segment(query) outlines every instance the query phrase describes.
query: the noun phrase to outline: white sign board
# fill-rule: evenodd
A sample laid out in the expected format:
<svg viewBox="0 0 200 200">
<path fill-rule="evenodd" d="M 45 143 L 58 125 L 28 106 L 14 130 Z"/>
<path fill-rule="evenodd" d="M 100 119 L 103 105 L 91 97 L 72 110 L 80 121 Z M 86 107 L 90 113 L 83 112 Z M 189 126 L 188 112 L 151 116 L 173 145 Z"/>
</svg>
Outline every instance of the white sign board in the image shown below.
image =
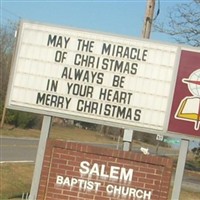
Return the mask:
<svg viewBox="0 0 200 200">
<path fill-rule="evenodd" d="M 179 49 L 175 46 L 165 44 L 155 43 L 149 41 L 95 33 L 28 22 L 22 22 L 20 28 L 14 62 L 12 68 L 13 72 L 11 77 L 7 102 L 9 108 L 55 116 L 80 120 L 97 123 L 110 124 L 118 127 L 144 128 L 161 131 L 165 128 L 166 115 L 168 107 L 174 68 L 176 61 L 176 56 Z"/>
</svg>

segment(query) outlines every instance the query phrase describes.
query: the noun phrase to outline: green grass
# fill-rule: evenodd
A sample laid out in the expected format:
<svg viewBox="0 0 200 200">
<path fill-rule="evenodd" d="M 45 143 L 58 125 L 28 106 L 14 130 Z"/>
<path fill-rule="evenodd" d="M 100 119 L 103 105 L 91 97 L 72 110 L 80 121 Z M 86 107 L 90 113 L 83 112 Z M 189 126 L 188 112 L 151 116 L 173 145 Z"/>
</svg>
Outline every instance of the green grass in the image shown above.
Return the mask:
<svg viewBox="0 0 200 200">
<path fill-rule="evenodd" d="M 108 137 L 106 137 L 100 134 L 99 132 L 95 131 L 82 129 L 75 127 L 68 127 L 56 126 L 52 126 L 49 137 L 55 139 L 62 139 L 68 141 L 82 141 L 86 142 L 105 143 L 115 143 L 117 142 Z M 0 129 L 0 135 L 10 137 L 28 137 L 39 138 L 40 136 L 40 130 L 30 129 L 26 129 L 14 128 L 7 125 L 5 125 L 3 129 Z"/>
<path fill-rule="evenodd" d="M 14 163 L 16 164 L 12 164 L 8 163 L 10 164 L 0 164 L 0 199 L 4 200 L 9 199 L 20 197 L 21 197 L 22 193 L 25 193 L 30 191 L 30 190 L 32 179 L 33 174 L 34 164 L 20 164 Z"/>
</svg>

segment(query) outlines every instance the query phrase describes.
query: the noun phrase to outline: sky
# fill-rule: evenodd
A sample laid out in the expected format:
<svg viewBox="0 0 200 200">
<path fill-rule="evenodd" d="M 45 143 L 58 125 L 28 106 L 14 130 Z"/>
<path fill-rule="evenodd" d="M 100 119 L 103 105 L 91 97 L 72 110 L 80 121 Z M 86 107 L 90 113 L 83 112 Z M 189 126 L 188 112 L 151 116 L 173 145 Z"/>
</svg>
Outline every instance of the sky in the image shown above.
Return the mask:
<svg viewBox="0 0 200 200">
<path fill-rule="evenodd" d="M 1 0 L 0 8 L 1 14 L 1 24 L 9 23 L 7 21 L 12 21 L 27 20 L 55 25 L 59 25 L 91 31 L 113 34 L 123 36 L 123 35 L 137 38 L 141 38 L 145 14 L 146 10 L 147 0 L 70 0 L 7 0 Z M 160 12 L 156 20 L 158 21 L 165 22 L 169 11 L 168 10 L 173 8 L 176 5 L 180 3 L 192 1 L 193 0 L 156 0 L 155 16 L 159 8 Z M 151 35 L 151 39 L 159 41 L 167 41 L 174 44 L 174 40 L 167 35 L 152 31 Z"/>
</svg>

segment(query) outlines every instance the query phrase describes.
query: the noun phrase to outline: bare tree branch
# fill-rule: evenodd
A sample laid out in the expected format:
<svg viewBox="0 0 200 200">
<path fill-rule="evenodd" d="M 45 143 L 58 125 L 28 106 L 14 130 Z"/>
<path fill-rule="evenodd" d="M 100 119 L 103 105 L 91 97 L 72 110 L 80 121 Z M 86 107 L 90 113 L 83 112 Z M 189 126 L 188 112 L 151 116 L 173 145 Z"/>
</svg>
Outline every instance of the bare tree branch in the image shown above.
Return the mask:
<svg viewBox="0 0 200 200">
<path fill-rule="evenodd" d="M 200 0 L 193 0 L 193 1 L 186 3 L 177 4 L 173 9 L 169 11 L 167 20 L 166 18 L 164 22 L 158 22 L 154 24 L 154 30 L 163 33 L 170 35 L 178 42 L 183 44 L 187 44 L 198 47 L 200 46 Z"/>
</svg>

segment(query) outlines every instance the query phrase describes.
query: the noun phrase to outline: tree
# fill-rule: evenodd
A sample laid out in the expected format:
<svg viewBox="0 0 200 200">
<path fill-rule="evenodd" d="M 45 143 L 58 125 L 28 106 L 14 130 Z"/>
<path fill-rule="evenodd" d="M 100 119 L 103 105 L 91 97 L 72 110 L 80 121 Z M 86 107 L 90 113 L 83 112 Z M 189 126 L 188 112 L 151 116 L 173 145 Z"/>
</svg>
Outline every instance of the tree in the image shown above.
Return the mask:
<svg viewBox="0 0 200 200">
<path fill-rule="evenodd" d="M 0 81 L 1 85 L 0 90 L 0 96 L 1 104 L 3 100 L 4 101 L 6 94 L 7 87 L 9 74 L 10 70 L 12 55 L 13 50 L 15 41 L 15 37 L 14 36 L 16 28 L 16 24 L 14 24 L 10 22 L 8 22 L 7 25 L 2 25 L 0 28 L 0 45 L 1 43 L 0 49 L 0 53 L 1 57 L 0 62 Z"/>
<path fill-rule="evenodd" d="M 0 86 L 1 84 L 0 91 L 0 120 L 2 119 L 3 111 L 5 103 L 6 94 L 10 71 L 13 52 L 16 40 L 15 36 L 15 32 L 17 29 L 17 24 L 9 21 L 5 24 L 1 25 L 0 30 L 0 60 Z M 28 128 L 32 128 L 34 126 L 38 126 L 37 123 L 40 124 L 39 120 L 39 116 L 35 114 L 33 114 L 22 112 L 12 110 L 8 110 L 7 112 L 5 122 L 13 125 L 16 127 Z"/>
<path fill-rule="evenodd" d="M 195 155 L 195 159 L 200 165 L 200 144 L 199 142 L 199 147 L 196 147 L 192 149 L 193 154 Z"/>
<path fill-rule="evenodd" d="M 13 23 L 9 21 L 5 24 L 1 24 L 0 31 L 0 59 L 0 81 L 1 85 L 0 90 L 0 117 L 1 119 L 3 114 L 4 116 L 4 106 L 8 82 L 10 69 L 11 64 L 12 56 L 15 40 L 14 34 L 16 29 L 16 24 L 13 24 Z"/>
<path fill-rule="evenodd" d="M 200 0 L 192 0 L 185 3 L 181 3 L 176 5 L 172 10 L 169 10 L 168 15 L 169 15 L 167 19 L 166 18 L 164 22 L 158 22 L 154 24 L 154 30 L 160 32 L 165 33 L 170 35 L 179 43 L 184 44 L 188 44 L 192 46 L 199 47 L 200 45 Z"/>
<path fill-rule="evenodd" d="M 159 32 L 165 33 L 170 35 L 179 43 L 192 45 L 190 46 L 200 47 L 200 0 L 193 0 L 186 3 L 177 4 L 173 9 L 169 11 L 169 18 L 164 20 L 166 21 L 164 22 L 159 22 L 156 24 L 154 24 L 154 29 Z M 192 151 L 195 155 L 195 159 L 200 163 L 200 145 L 199 143 L 199 147 L 193 148 Z"/>
</svg>

